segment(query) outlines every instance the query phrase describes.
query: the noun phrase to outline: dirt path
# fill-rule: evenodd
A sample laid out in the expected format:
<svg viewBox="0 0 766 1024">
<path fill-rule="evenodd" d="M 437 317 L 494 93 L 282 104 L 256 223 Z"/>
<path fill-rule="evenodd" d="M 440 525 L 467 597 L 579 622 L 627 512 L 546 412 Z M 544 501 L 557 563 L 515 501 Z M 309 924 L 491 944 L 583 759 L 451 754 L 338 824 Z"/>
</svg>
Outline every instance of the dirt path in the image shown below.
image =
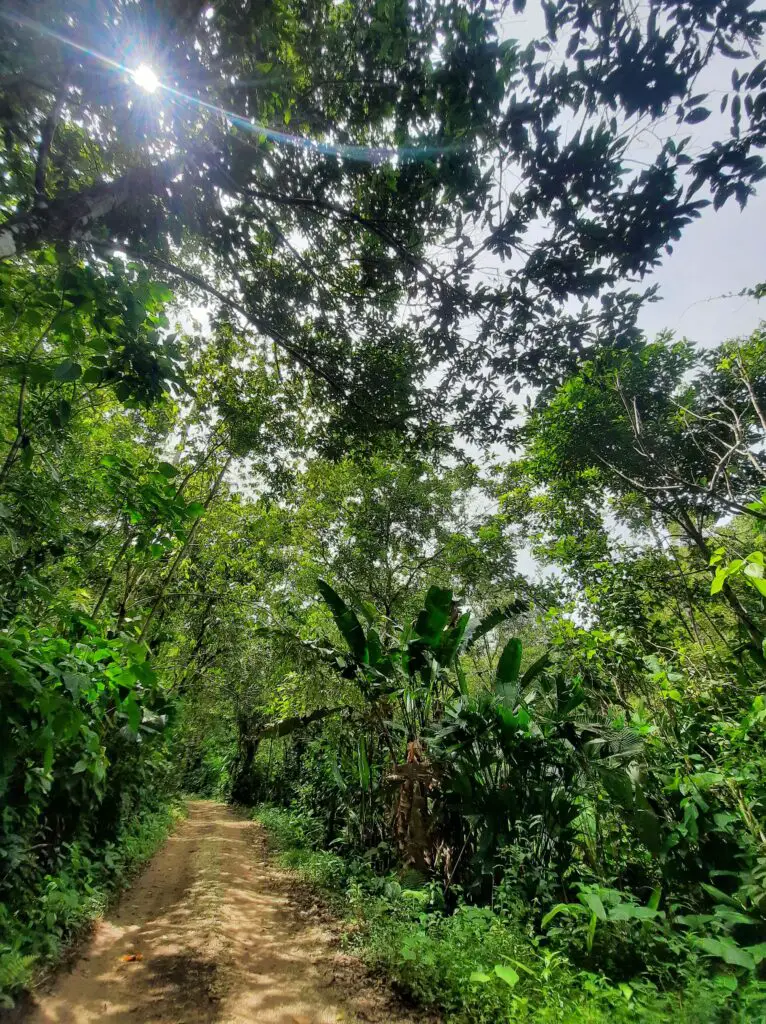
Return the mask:
<svg viewBox="0 0 766 1024">
<path fill-rule="evenodd" d="M 305 920 L 291 901 L 291 878 L 268 862 L 259 826 L 240 819 L 224 805 L 197 801 L 190 803 L 188 816 L 112 913 L 98 925 L 84 956 L 59 978 L 24 1019 L 30 1024 L 273 1024 L 329 1024 L 333 1022 L 373 1021 L 379 1024 L 411 1024 L 416 1019 L 396 1011 L 383 991 L 367 979 L 361 966 L 333 949 L 332 938 L 323 924 Z M 126 963 L 122 957 L 138 954 L 142 959 Z"/>
</svg>

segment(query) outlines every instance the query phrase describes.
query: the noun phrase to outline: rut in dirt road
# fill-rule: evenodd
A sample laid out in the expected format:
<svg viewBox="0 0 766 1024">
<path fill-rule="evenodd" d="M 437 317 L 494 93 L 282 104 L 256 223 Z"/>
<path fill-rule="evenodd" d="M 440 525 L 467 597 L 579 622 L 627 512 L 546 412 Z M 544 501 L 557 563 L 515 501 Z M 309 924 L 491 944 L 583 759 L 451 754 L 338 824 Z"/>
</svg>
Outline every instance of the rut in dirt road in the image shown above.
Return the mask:
<svg viewBox="0 0 766 1024">
<path fill-rule="evenodd" d="M 363 969 L 332 951 L 330 934 L 320 925 L 302 923 L 289 899 L 290 878 L 268 863 L 259 826 L 240 819 L 225 805 L 197 801 L 190 803 L 188 816 L 112 914 L 98 925 L 88 949 L 69 974 L 62 974 L 24 1019 L 30 1024 L 311 1024 L 336 1022 L 373 1021 L 383 1024 L 412 1024 L 412 1018 L 394 1011 L 386 996 L 365 977 Z"/>
</svg>

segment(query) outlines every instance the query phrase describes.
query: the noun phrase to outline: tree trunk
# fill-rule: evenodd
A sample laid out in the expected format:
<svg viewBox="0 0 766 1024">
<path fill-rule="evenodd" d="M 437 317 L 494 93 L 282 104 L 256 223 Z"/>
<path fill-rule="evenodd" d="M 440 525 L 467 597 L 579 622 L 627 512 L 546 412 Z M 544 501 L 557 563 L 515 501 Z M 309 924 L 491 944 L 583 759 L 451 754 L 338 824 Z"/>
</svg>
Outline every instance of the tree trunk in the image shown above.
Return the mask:
<svg viewBox="0 0 766 1024">
<path fill-rule="evenodd" d="M 10 217 L 0 227 L 0 260 L 12 258 L 32 249 L 54 242 L 80 239 L 87 235 L 95 223 L 131 200 L 157 194 L 182 169 L 182 160 L 175 158 L 157 166 L 136 168 L 111 182 L 101 182 L 78 193 L 61 196 L 48 202 L 40 200 L 33 209 Z"/>
<path fill-rule="evenodd" d="M 764 637 L 762 632 L 751 618 L 735 593 L 726 581 L 721 590 L 721 594 L 729 605 L 737 619 L 741 622 L 747 631 L 755 648 L 760 652 Z M 684 510 L 679 510 L 677 521 L 707 563 L 710 558 L 710 550 L 706 539 L 701 531 L 696 527 L 688 513 Z"/>
<path fill-rule="evenodd" d="M 201 519 L 197 518 L 193 524 L 185 540 L 168 570 L 141 630 L 139 640 L 143 640 L 146 636 L 160 605 L 163 601 L 168 587 L 174 576 L 176 571 L 186 556 L 199 528 Z M 217 494 L 225 474 L 234 458 L 230 455 L 227 459 L 218 473 L 203 507 L 206 511 Z"/>
</svg>

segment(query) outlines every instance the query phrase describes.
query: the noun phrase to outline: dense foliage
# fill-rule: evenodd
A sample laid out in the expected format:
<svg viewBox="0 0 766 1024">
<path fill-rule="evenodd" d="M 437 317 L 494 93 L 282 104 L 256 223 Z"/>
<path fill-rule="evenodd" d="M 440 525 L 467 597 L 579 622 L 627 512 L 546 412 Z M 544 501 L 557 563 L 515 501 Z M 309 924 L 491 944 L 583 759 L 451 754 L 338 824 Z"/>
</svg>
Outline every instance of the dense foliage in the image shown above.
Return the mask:
<svg viewBox="0 0 766 1024">
<path fill-rule="evenodd" d="M 706 203 L 745 202 L 764 173 L 763 13 L 744 0 L 654 0 L 641 13 L 622 3 L 544 2 L 545 38 L 518 44 L 510 38 L 524 2 L 272 2 L 40 2 L 31 12 L 0 6 L 0 432 L 0 999 L 19 991 L 162 839 L 180 792 L 251 805 L 296 865 L 352 908 L 362 953 L 418 999 L 462 1021 L 766 1020 L 766 616 L 766 331 L 703 351 L 667 335 L 651 341 L 638 332 L 639 282 Z M 698 83 L 711 61 L 732 62 L 722 138 L 694 137 L 710 110 Z M 630 140 L 648 124 L 656 146 L 635 171 Z M 144 94 L 133 68 L 154 65 L 157 91 Z M 512 403 L 522 386 L 533 389 L 523 417 Z M 530 549 L 545 574 L 520 572 Z"/>
</svg>

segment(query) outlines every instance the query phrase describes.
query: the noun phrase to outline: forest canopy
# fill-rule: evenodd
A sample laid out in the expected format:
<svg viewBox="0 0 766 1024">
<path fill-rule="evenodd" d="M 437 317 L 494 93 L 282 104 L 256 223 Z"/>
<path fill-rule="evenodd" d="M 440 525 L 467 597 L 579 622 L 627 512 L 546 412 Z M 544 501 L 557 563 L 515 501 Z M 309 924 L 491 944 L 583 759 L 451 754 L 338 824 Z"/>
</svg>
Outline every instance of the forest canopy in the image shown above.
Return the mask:
<svg viewBox="0 0 766 1024">
<path fill-rule="evenodd" d="M 364 955 L 412 997 L 457 1021 L 766 1020 L 765 644 L 766 336 L 762 327 L 707 348 L 668 333 L 647 338 L 638 321 L 657 269 L 687 226 L 733 202 L 744 210 L 766 173 L 766 63 L 761 54 L 765 14 L 748 0 L 543 1 L 540 38 L 517 38 L 524 0 L 279 0 L 273 4 L 184 0 L 0 4 L 0 998 L 11 1001 L 84 925 L 91 896 L 114 891 L 180 794 L 202 794 L 248 807 L 347 896 L 357 915 Z M 731 71 L 727 90 L 704 91 L 712 66 Z"/>
</svg>

